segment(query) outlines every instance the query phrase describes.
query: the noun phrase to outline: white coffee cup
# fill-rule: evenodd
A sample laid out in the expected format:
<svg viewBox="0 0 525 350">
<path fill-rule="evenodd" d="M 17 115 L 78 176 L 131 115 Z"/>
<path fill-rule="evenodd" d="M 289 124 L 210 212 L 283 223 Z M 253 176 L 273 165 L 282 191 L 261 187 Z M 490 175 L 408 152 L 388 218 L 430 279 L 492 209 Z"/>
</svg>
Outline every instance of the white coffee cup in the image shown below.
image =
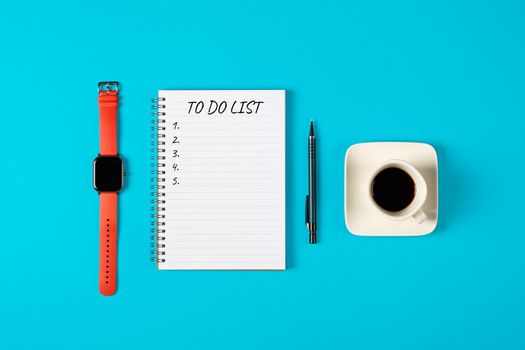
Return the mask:
<svg viewBox="0 0 525 350">
<path fill-rule="evenodd" d="M 427 185 L 425 179 L 417 169 L 406 161 L 396 159 L 392 159 L 381 164 L 375 172 L 371 176 L 369 180 L 368 195 L 370 200 L 375 208 L 386 217 L 392 220 L 403 220 L 411 217 L 419 224 L 426 220 L 427 216 L 422 209 L 427 197 Z M 415 189 L 414 197 L 410 204 L 402 210 L 393 212 L 384 209 L 377 204 L 372 195 L 372 188 L 374 180 L 379 173 L 388 168 L 398 168 L 406 172 L 412 179 L 414 181 Z"/>
</svg>

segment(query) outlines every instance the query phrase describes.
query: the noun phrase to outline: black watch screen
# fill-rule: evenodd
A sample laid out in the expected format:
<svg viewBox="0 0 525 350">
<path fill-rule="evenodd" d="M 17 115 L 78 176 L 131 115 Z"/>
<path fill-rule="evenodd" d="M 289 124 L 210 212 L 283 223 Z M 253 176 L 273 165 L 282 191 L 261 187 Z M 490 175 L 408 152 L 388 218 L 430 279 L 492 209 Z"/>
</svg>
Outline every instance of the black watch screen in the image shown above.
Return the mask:
<svg viewBox="0 0 525 350">
<path fill-rule="evenodd" d="M 94 160 L 93 167 L 93 182 L 95 190 L 99 192 L 116 192 L 122 189 L 123 183 L 123 164 L 121 158 L 117 156 L 99 156 Z"/>
</svg>

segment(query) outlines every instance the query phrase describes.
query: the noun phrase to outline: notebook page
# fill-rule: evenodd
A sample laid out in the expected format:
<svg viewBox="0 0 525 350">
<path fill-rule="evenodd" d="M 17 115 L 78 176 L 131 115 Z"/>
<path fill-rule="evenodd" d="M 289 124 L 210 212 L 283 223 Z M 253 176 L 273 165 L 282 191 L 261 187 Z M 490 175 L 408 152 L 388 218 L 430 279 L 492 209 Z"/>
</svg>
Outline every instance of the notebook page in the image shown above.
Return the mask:
<svg viewBox="0 0 525 350">
<path fill-rule="evenodd" d="M 164 98 L 165 126 L 166 172 L 158 177 L 164 180 L 165 205 L 163 262 L 159 262 L 159 269 L 226 269 L 244 270 L 285 269 L 285 90 L 160 90 L 158 98 Z"/>
</svg>

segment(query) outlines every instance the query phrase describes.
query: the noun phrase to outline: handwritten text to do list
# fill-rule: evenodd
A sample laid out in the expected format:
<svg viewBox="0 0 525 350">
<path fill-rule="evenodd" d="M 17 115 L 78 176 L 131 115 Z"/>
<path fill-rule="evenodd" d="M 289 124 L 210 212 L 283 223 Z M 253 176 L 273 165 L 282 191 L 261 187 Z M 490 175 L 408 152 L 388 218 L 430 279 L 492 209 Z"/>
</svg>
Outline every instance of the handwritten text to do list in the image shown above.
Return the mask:
<svg viewBox="0 0 525 350">
<path fill-rule="evenodd" d="M 188 115 L 197 115 L 202 114 L 210 116 L 211 115 L 220 115 L 225 113 L 235 115 L 257 115 L 261 105 L 265 102 L 256 100 L 244 101 L 232 101 L 234 102 L 212 100 L 204 101 L 188 101 Z"/>
</svg>

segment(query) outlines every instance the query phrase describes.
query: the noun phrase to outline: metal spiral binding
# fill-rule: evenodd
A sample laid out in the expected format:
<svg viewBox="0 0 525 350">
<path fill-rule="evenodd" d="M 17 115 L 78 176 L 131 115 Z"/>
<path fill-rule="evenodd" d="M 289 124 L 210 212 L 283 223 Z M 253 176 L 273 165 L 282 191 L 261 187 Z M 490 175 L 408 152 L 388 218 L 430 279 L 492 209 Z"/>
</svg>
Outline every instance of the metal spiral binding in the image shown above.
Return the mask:
<svg viewBox="0 0 525 350">
<path fill-rule="evenodd" d="M 166 124 L 164 108 L 165 110 L 165 98 L 160 97 L 152 99 L 153 118 L 151 129 L 152 133 L 151 150 L 152 155 L 151 172 L 151 205 L 151 237 L 151 261 L 158 263 L 165 263 L 165 245 L 163 241 L 165 241 L 165 215 L 164 213 L 166 209 L 165 204 L 165 178 L 161 176 L 166 174 L 165 168 L 166 152 L 164 138 L 167 136 L 162 132 L 166 130 L 165 122 Z"/>
</svg>

